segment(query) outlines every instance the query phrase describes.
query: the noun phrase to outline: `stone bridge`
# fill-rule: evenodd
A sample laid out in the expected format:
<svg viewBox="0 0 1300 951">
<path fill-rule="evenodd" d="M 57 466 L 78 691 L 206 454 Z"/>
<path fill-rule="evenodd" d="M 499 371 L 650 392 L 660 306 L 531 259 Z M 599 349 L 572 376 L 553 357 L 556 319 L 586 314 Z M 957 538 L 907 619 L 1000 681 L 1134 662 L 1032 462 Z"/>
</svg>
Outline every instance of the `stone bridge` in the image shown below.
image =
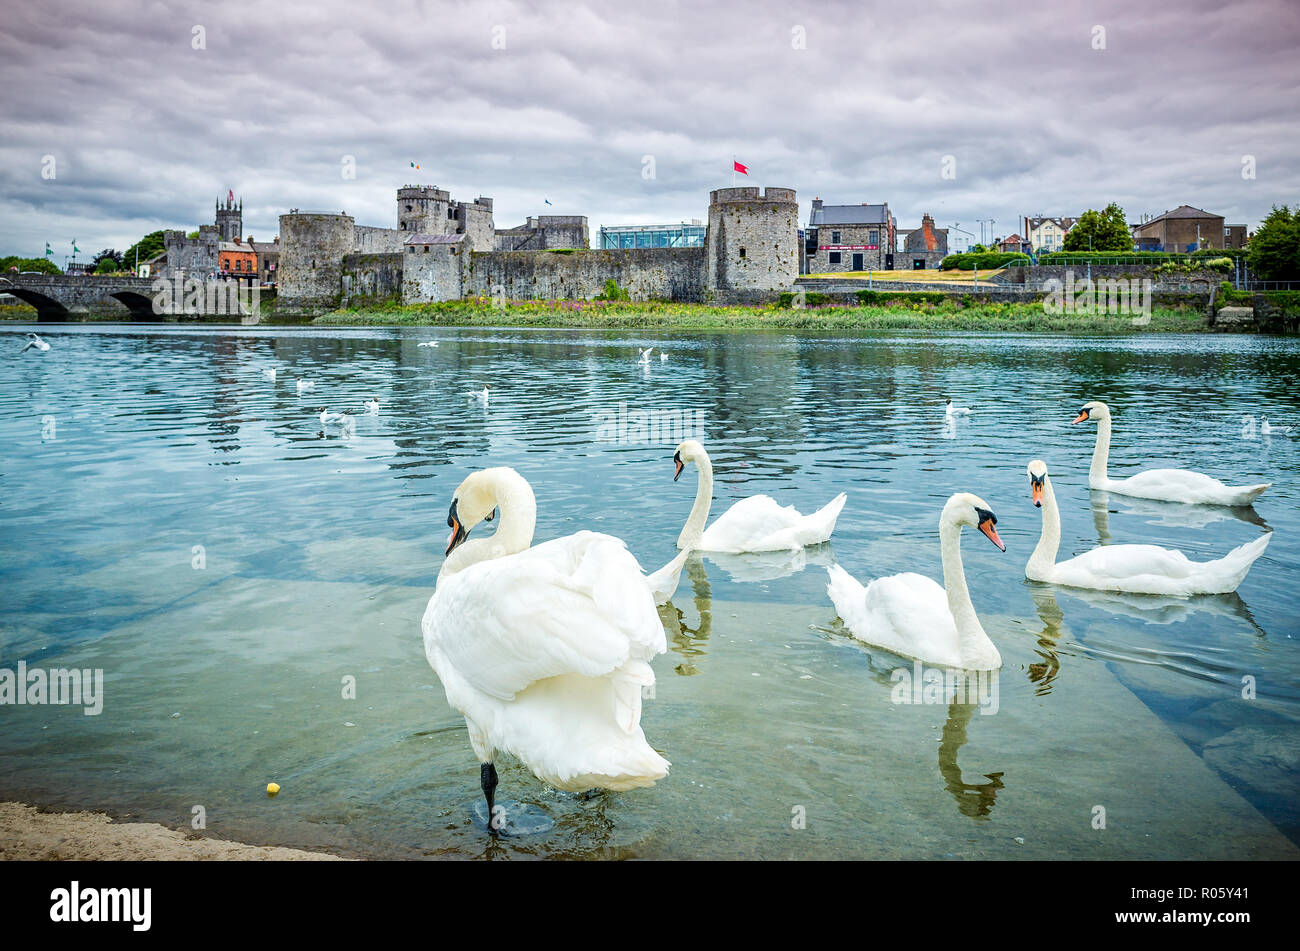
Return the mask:
<svg viewBox="0 0 1300 951">
<path fill-rule="evenodd" d="M 7 293 L 35 307 L 40 321 L 68 320 L 71 316 L 93 314 L 121 316 L 125 319 L 154 319 L 152 280 L 148 278 L 41 274 L 11 274 L 0 275 L 0 293 Z"/>
</svg>

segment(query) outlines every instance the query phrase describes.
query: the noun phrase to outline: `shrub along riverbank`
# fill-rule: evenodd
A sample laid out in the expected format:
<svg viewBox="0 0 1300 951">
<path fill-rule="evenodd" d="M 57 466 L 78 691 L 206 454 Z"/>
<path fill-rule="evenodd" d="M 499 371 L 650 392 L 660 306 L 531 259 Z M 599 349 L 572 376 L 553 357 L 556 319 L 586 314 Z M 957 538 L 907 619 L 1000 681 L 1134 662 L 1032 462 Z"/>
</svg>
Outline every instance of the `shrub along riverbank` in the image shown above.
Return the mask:
<svg viewBox="0 0 1300 951">
<path fill-rule="evenodd" d="M 915 294 L 916 300 L 851 305 L 816 302 L 796 310 L 787 301 L 761 306 L 724 306 L 670 302 L 584 301 L 508 301 L 496 307 L 491 299 L 480 298 L 416 305 L 390 305 L 335 311 L 313 319 L 315 325 L 495 326 L 707 330 L 801 329 L 818 330 L 971 330 L 1074 333 L 1193 332 L 1209 329 L 1203 309 L 1153 309 L 1149 323 L 1137 325 L 1133 317 L 1114 315 L 1048 315 L 1038 302 L 988 303 L 936 294 Z"/>
</svg>

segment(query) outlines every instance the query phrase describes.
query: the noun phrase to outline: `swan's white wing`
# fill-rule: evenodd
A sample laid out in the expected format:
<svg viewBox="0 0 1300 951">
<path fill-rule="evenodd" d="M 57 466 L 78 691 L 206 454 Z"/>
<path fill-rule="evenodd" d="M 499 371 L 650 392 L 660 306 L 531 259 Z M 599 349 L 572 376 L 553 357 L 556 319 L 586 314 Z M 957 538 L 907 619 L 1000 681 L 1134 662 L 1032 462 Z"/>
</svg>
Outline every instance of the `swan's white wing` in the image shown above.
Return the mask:
<svg viewBox="0 0 1300 951">
<path fill-rule="evenodd" d="M 829 538 L 847 496 L 842 493 L 822 508 L 807 517 L 792 506 L 781 506 L 767 495 L 757 495 L 738 501 L 705 530 L 698 547 L 702 550 L 734 553 L 788 550 L 823 542 Z"/>
<path fill-rule="evenodd" d="M 1060 582 L 1085 587 L 1108 588 L 1152 576 L 1172 580 L 1186 580 L 1194 574 L 1199 566 L 1179 551 L 1152 545 L 1132 544 L 1099 547 L 1056 565 L 1055 576 Z"/>
<path fill-rule="evenodd" d="M 828 590 L 840 616 L 857 639 L 889 650 L 902 656 L 949 666 L 961 666 L 960 642 L 944 588 L 928 577 L 913 573 L 904 573 L 873 580 L 865 589 L 835 565 L 830 570 L 832 582 Z"/>
<path fill-rule="evenodd" d="M 665 638 L 648 586 L 636 562 L 618 538 L 584 531 L 506 557 L 480 562 L 441 580 L 423 620 L 426 653 L 436 670 L 445 662 L 474 689 L 505 701 L 537 681 L 570 673 L 593 678 L 607 675 L 630 660 L 645 660 L 667 649 Z"/>
<path fill-rule="evenodd" d="M 1235 590 L 1267 547 L 1271 538 L 1271 532 L 1237 547 L 1222 558 L 1206 562 L 1192 561 L 1180 552 L 1149 545 L 1103 546 L 1054 567 L 1051 581 L 1078 587 L 1152 594 L 1186 595 L 1225 593 Z"/>
<path fill-rule="evenodd" d="M 1146 470 L 1126 479 L 1112 479 L 1106 487 L 1113 491 L 1149 498 L 1170 500 L 1188 503 L 1230 504 L 1250 504 L 1270 485 L 1242 486 L 1230 486 L 1205 474 L 1189 470 L 1173 469 Z"/>
</svg>

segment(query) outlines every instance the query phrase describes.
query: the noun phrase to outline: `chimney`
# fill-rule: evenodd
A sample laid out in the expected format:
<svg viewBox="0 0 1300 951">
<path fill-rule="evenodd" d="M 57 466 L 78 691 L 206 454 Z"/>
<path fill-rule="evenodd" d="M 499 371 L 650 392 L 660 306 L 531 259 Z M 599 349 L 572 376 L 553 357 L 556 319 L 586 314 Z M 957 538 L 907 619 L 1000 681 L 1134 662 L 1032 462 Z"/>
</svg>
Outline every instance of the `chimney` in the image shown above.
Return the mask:
<svg viewBox="0 0 1300 951">
<path fill-rule="evenodd" d="M 813 199 L 812 204 L 812 209 L 821 209 L 823 206 L 823 201 L 819 197 Z"/>
</svg>

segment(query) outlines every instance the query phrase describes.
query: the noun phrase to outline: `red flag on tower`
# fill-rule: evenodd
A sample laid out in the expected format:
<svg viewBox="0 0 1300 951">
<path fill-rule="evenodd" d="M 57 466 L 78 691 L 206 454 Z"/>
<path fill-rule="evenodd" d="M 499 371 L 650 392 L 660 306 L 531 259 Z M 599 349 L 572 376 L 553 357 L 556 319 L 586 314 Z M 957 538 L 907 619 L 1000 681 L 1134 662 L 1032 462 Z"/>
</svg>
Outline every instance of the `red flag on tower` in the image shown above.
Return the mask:
<svg viewBox="0 0 1300 951">
<path fill-rule="evenodd" d="M 233 190 L 231 189 L 229 190 L 228 191 L 228 201 L 233 202 Z"/>
<path fill-rule="evenodd" d="M 749 171 L 748 167 L 733 159 L 733 170 L 742 174 L 748 175 Z"/>
</svg>

